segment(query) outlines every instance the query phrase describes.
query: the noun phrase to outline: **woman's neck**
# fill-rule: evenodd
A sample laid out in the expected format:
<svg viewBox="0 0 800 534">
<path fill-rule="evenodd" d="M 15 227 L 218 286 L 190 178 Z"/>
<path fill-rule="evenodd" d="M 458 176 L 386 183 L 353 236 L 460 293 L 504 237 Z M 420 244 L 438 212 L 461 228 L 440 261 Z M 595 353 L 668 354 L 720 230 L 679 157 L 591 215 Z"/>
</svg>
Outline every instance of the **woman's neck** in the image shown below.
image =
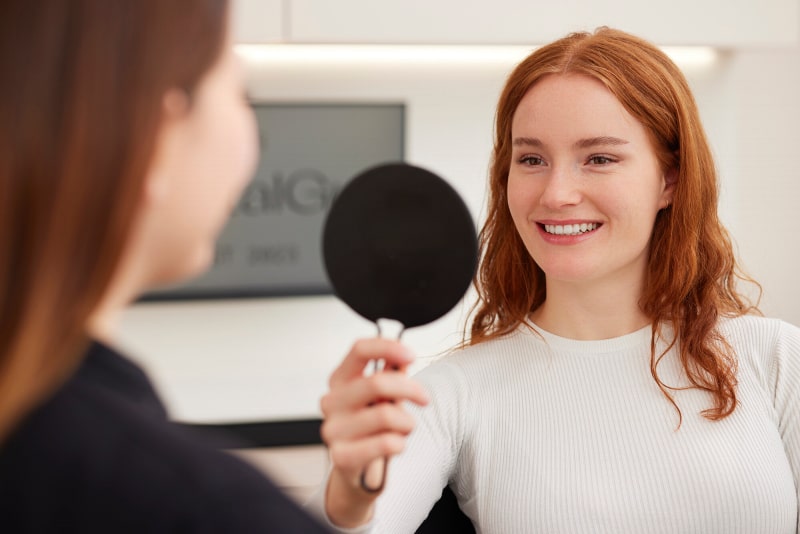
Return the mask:
<svg viewBox="0 0 800 534">
<path fill-rule="evenodd" d="M 94 339 L 113 345 L 117 336 L 118 324 L 122 313 L 137 296 L 139 292 L 133 289 L 136 285 L 131 283 L 130 280 L 117 276 L 108 287 L 104 296 L 87 320 L 87 333 Z"/>
<path fill-rule="evenodd" d="M 96 340 L 101 341 L 107 344 L 113 344 L 116 337 L 116 333 L 120 310 L 116 308 L 112 308 L 101 305 L 89 318 L 87 322 L 87 332 L 90 337 Z"/>
<path fill-rule="evenodd" d="M 545 302 L 531 314 L 531 318 L 536 325 L 549 332 L 562 337 L 580 340 L 594 340 L 615 338 L 633 332 L 649 324 L 650 320 L 642 311 L 639 305 L 641 286 L 622 280 L 617 283 L 593 284 L 594 283 L 578 284 L 556 281 L 547 281 L 547 296 Z"/>
</svg>

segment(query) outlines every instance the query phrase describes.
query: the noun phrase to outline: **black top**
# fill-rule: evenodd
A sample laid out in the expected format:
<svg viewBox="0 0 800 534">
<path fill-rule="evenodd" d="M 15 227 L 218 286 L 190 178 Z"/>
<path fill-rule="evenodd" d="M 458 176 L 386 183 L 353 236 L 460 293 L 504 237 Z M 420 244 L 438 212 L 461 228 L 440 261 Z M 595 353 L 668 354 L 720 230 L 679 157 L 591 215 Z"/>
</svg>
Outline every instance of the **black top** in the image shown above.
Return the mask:
<svg viewBox="0 0 800 534">
<path fill-rule="evenodd" d="M 189 532 L 275 532 L 312 533 L 325 531 L 251 466 L 204 443 L 188 431 L 169 422 L 163 406 L 146 375 L 139 367 L 104 345 L 93 343 L 79 369 L 53 397 L 29 415 L 0 449 L 0 529 L 4 532 L 158 533 Z"/>
</svg>

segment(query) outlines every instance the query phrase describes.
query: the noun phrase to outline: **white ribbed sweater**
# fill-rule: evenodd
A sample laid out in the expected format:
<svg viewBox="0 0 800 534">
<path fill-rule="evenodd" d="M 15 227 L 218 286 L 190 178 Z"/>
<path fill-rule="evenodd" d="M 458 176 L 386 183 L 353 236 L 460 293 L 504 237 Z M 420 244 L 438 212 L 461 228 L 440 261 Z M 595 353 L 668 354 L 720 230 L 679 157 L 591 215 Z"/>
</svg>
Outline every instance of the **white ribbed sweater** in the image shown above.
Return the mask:
<svg viewBox="0 0 800 534">
<path fill-rule="evenodd" d="M 392 534 L 413 533 L 449 482 L 479 533 L 727 533 L 797 533 L 797 482 L 800 478 L 800 329 L 780 321 L 753 317 L 724 320 L 719 327 L 738 354 L 738 405 L 733 415 L 714 423 L 698 413 L 711 406 L 708 394 L 691 388 L 673 392 L 684 418 L 677 431 L 678 415 L 650 376 L 650 327 L 612 340 L 576 341 L 541 332 L 542 338 L 523 327 L 508 337 L 477 345 L 449 355 L 425 368 L 418 376 L 434 400 L 424 409 L 414 410 L 418 421 L 405 452 L 392 461 L 386 490 L 379 499 L 371 531 Z M 659 365 L 659 375 L 667 385 L 682 387 L 688 383 L 673 350 Z M 321 491 L 313 506 L 322 507 Z M 341 532 L 368 532 L 366 528 Z"/>
</svg>

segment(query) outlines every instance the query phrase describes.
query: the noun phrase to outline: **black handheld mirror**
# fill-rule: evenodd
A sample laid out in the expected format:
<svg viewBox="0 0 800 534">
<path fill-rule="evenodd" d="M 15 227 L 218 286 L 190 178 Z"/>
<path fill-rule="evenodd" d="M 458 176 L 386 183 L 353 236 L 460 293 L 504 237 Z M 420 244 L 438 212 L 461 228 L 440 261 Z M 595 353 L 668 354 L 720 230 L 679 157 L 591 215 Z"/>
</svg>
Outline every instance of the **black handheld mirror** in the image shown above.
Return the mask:
<svg viewBox="0 0 800 534">
<path fill-rule="evenodd" d="M 424 169 L 406 164 L 397 163 L 378 166 L 361 173 L 345 186 L 331 207 L 323 229 L 323 256 L 326 270 L 336 295 L 357 313 L 376 324 L 380 336 L 382 319 L 396 321 L 401 325 L 398 339 L 405 329 L 430 323 L 449 312 L 463 297 L 474 275 L 477 263 L 477 238 L 474 224 L 468 209 L 456 191 L 440 177 Z M 362 474 L 361 486 L 367 492 L 379 492 L 384 484 L 388 459 L 371 463 Z M 381 362 L 374 362 L 376 371 L 380 370 Z"/>
</svg>

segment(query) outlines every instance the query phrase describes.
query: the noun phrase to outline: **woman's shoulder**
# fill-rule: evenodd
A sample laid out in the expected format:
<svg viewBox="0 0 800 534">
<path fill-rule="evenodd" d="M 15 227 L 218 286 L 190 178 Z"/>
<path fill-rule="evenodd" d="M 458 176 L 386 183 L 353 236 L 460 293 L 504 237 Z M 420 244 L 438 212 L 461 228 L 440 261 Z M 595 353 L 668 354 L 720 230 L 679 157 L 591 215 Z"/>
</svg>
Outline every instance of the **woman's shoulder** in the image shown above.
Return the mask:
<svg viewBox="0 0 800 534">
<path fill-rule="evenodd" d="M 735 317 L 728 317 L 720 319 L 719 324 L 720 331 L 729 342 L 740 342 L 748 344 L 764 344 L 773 345 L 785 340 L 800 339 L 800 328 L 781 319 L 755 315 L 742 315 Z"/>
<path fill-rule="evenodd" d="M 478 365 L 485 360 L 485 355 L 492 355 L 492 357 L 503 357 L 513 353 L 521 346 L 528 344 L 533 340 L 542 340 L 541 336 L 538 336 L 532 328 L 521 325 L 506 334 L 502 334 L 487 340 L 473 343 L 469 342 L 465 345 L 454 348 L 441 357 L 437 362 L 456 363 L 461 366 L 470 365 Z"/>
<path fill-rule="evenodd" d="M 758 375 L 770 382 L 775 373 L 786 366 L 797 367 L 800 363 L 800 328 L 781 319 L 750 315 L 745 315 L 737 317 L 720 319 L 719 330 L 726 342 L 730 344 L 737 356 L 739 364 L 754 369 Z"/>
<path fill-rule="evenodd" d="M 108 527 L 105 531 L 150 531 L 158 525 L 169 531 L 169 525 L 193 525 L 201 529 L 214 525 L 221 527 L 247 526 L 239 517 L 261 525 L 291 517 L 301 525 L 314 526 L 264 476 L 247 464 L 207 443 L 205 438 L 171 422 L 152 408 L 154 400 L 140 406 L 126 397 L 118 398 L 91 381 L 84 374 L 68 382 L 25 420 L 4 446 L 0 458 L 0 509 L 12 524 L 25 525 L 30 519 L 26 511 L 34 494 L 38 500 L 37 509 L 52 511 L 39 517 L 40 522 L 74 521 L 76 530 L 92 532 Z M 46 476 L 46 484 L 37 478 L 37 473 Z"/>
<path fill-rule="evenodd" d="M 518 365 L 520 360 L 529 358 L 540 350 L 545 350 L 546 346 L 541 338 L 531 329 L 521 325 L 509 333 L 484 341 L 455 348 L 427 364 L 416 376 L 428 381 L 450 382 L 457 381 L 468 382 L 471 387 L 475 387 L 501 374 L 497 370 Z"/>
<path fill-rule="evenodd" d="M 86 490 L 107 485 L 119 487 L 116 483 L 126 480 L 132 487 L 153 485 L 152 491 L 158 492 L 160 487 L 190 482 L 196 483 L 188 491 L 193 491 L 216 462 L 209 463 L 209 468 L 199 469 L 201 459 L 208 460 L 218 452 L 202 444 L 202 440 L 169 421 L 163 415 L 152 412 L 150 402 L 140 407 L 124 398 L 107 395 L 104 389 L 82 380 L 70 380 L 49 399 L 29 415 L 12 435 L 3 450 L 3 457 L 18 456 L 20 468 L 33 468 L 26 464 L 24 450 L 35 451 L 36 461 L 51 472 L 53 479 L 77 475 Z M 226 462 L 225 456 L 220 455 L 220 460 Z"/>
</svg>

